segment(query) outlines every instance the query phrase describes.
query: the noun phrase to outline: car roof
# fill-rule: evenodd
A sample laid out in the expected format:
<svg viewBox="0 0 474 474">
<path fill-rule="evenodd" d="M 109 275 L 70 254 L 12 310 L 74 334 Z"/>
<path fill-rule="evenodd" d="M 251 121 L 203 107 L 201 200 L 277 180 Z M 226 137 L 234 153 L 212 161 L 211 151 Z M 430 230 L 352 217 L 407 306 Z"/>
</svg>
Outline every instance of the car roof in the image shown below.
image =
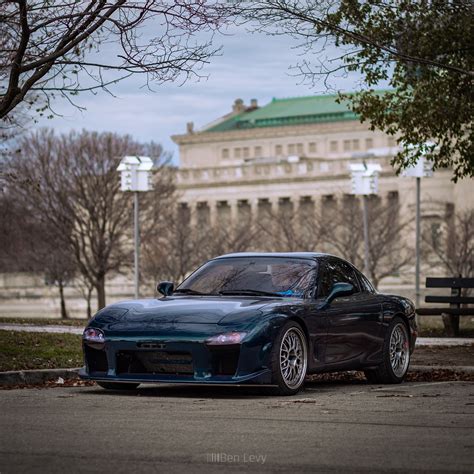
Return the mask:
<svg viewBox="0 0 474 474">
<path fill-rule="evenodd" d="M 225 254 L 217 257 L 214 259 L 230 258 L 247 257 L 254 258 L 258 257 L 295 258 L 312 259 L 319 258 L 327 256 L 330 256 L 330 254 L 314 252 L 242 252 L 236 253 Z"/>
</svg>

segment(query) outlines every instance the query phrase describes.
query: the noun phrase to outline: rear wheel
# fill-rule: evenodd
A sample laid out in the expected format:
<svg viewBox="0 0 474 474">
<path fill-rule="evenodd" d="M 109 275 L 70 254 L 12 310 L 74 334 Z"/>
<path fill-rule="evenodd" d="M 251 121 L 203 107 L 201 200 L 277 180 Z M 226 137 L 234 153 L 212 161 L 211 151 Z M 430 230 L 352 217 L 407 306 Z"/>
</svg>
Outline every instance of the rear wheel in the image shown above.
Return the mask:
<svg viewBox="0 0 474 474">
<path fill-rule="evenodd" d="M 371 383 L 384 383 L 388 384 L 401 383 L 404 379 L 408 370 L 410 359 L 410 347 L 408 331 L 406 324 L 400 317 L 395 317 L 390 324 L 385 337 L 383 351 L 383 361 L 376 369 L 366 370 L 365 373 L 367 380 Z"/>
<path fill-rule="evenodd" d="M 132 383 L 110 382 L 97 382 L 98 385 L 103 388 L 109 390 L 133 390 L 137 388 L 140 384 L 138 383 Z"/>
<path fill-rule="evenodd" d="M 307 343 L 305 334 L 300 325 L 293 321 L 289 321 L 281 330 L 274 345 L 272 355 L 272 383 L 278 387 L 272 392 L 279 395 L 292 395 L 297 393 L 303 387 L 307 369 Z"/>
</svg>

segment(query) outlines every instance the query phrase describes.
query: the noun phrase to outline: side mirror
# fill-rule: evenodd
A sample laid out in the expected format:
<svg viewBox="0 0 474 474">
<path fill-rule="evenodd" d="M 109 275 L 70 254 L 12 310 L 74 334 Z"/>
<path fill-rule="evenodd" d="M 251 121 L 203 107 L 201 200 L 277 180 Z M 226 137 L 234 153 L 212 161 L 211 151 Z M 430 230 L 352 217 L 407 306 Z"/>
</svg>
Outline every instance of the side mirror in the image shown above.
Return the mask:
<svg viewBox="0 0 474 474">
<path fill-rule="evenodd" d="M 354 286 L 349 283 L 335 283 L 332 287 L 330 292 L 326 299 L 319 305 L 318 309 L 323 309 L 327 307 L 336 297 L 346 296 L 350 295 L 354 293 Z"/>
<path fill-rule="evenodd" d="M 157 291 L 164 296 L 169 296 L 173 294 L 174 288 L 174 283 L 169 281 L 163 281 L 157 284 Z"/>
</svg>

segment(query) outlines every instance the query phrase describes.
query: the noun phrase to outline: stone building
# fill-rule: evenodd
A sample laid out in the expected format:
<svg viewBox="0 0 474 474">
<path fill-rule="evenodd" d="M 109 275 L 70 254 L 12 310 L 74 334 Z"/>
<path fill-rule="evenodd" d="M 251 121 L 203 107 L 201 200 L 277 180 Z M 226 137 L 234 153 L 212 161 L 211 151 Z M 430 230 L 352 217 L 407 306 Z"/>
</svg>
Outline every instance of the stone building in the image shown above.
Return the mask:
<svg viewBox="0 0 474 474">
<path fill-rule="evenodd" d="M 178 179 L 182 205 L 194 209 L 197 216 L 212 223 L 228 215 L 233 221 L 246 214 L 258 215 L 259 209 L 270 207 L 275 210 L 280 206 L 290 206 L 295 209 L 308 203 L 324 206 L 325 201 L 337 202 L 350 192 L 349 164 L 365 159 L 371 163 L 379 163 L 382 168 L 379 181 L 379 198 L 384 199 L 398 199 L 405 213 L 415 205 L 415 183 L 413 178 L 398 177 L 389 162 L 396 151 L 396 139 L 380 131 L 373 131 L 342 103 L 337 103 L 333 95 L 316 96 L 276 99 L 260 108 L 255 98 L 247 105 L 239 98 L 233 103 L 232 111 L 199 130 L 194 129 L 193 123 L 188 123 L 186 133 L 171 137 L 179 146 L 180 164 Z M 474 207 L 474 194 L 471 181 L 467 180 L 456 185 L 452 182 L 450 170 L 436 171 L 432 178 L 424 179 L 422 185 L 422 206 L 425 217 L 443 215 L 447 205 L 456 208 Z"/>
<path fill-rule="evenodd" d="M 416 202 L 416 179 L 398 176 L 389 162 L 398 149 L 394 138 L 378 130 L 373 131 L 342 103 L 337 103 L 335 95 L 316 96 L 276 99 L 261 107 L 254 98 L 247 106 L 240 98 L 234 102 L 231 112 L 198 130 L 194 129 L 193 123 L 188 123 L 186 133 L 173 136 L 174 142 L 179 145 L 180 165 L 178 172 L 181 205 L 204 224 L 229 221 L 235 223 L 249 216 L 257 220 L 265 209 L 273 212 L 284 209 L 296 212 L 304 206 L 326 212 L 333 212 L 347 198 L 351 191 L 349 164 L 363 161 L 380 164 L 378 200 L 396 200 L 400 214 L 407 218 L 414 217 Z M 422 218 L 427 225 L 438 226 L 440 221 L 455 211 L 474 207 L 474 192 L 472 180 L 467 179 L 455 184 L 451 181 L 451 170 L 439 170 L 431 177 L 422 179 L 421 204 Z M 414 298 L 414 267 L 404 275 L 385 278 L 380 285 L 381 290 L 399 293 Z M 407 244 L 414 247 L 414 231 L 407 234 Z M 422 287 L 426 275 L 422 268 Z"/>
</svg>

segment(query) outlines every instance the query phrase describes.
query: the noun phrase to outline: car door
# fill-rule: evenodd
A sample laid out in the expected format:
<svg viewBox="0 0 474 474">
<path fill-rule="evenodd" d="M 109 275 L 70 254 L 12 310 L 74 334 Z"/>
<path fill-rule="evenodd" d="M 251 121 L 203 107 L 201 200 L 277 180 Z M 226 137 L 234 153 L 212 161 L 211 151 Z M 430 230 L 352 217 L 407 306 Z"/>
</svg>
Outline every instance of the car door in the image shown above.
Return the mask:
<svg viewBox="0 0 474 474">
<path fill-rule="evenodd" d="M 324 310 L 327 323 L 327 330 L 324 361 L 326 365 L 345 367 L 349 368 L 376 361 L 380 354 L 381 346 L 381 325 L 382 307 L 379 295 L 375 292 L 371 293 L 365 290 L 358 278 L 357 271 L 348 263 L 333 256 L 324 261 L 319 281 L 318 298 L 322 301 L 328 294 L 333 284 L 338 282 L 349 283 L 354 286 L 354 293 L 348 296 L 339 297 L 332 301 Z"/>
</svg>

